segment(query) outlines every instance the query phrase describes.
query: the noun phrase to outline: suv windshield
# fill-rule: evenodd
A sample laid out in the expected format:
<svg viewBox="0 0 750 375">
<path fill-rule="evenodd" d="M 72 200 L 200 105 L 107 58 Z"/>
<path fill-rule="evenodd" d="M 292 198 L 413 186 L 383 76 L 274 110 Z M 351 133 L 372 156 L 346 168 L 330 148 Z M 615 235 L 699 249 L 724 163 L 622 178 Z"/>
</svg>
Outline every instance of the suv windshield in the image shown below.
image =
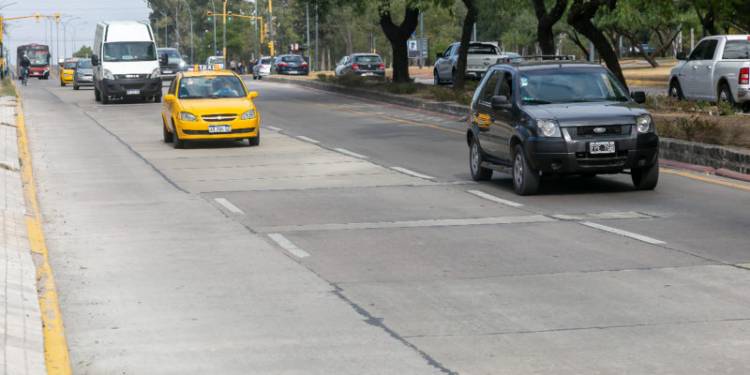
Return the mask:
<svg viewBox="0 0 750 375">
<path fill-rule="evenodd" d="M 294 55 L 290 55 L 292 56 L 284 56 L 280 59 L 284 62 L 292 62 L 299 63 L 303 62 L 303 60 L 300 56 Z"/>
<path fill-rule="evenodd" d="M 135 61 L 149 61 L 156 60 L 156 55 L 154 45 L 152 42 L 112 42 L 104 44 L 104 55 L 103 60 L 110 62 Z"/>
<path fill-rule="evenodd" d="M 369 55 L 367 56 L 356 56 L 354 60 L 357 63 L 379 63 L 381 62 L 381 58 L 379 56 L 375 55 Z"/>
<path fill-rule="evenodd" d="M 234 76 L 213 76 L 211 77 L 186 77 L 180 80 L 178 96 L 181 99 L 193 99 L 240 98 L 246 96 L 245 90 L 238 78 Z"/>
<path fill-rule="evenodd" d="M 520 92 L 522 102 L 527 105 L 561 103 L 619 101 L 623 102 L 629 100 L 626 92 L 615 78 L 606 70 L 576 69 L 563 70 L 558 69 L 552 70 L 524 71 L 520 76 Z"/>
</svg>

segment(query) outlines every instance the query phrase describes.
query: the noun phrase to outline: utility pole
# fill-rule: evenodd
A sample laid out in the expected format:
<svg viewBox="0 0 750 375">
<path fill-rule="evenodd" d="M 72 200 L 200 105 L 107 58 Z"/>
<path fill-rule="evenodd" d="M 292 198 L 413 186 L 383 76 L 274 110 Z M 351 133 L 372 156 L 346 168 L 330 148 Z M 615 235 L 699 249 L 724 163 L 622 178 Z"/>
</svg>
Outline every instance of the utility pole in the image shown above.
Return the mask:
<svg viewBox="0 0 750 375">
<path fill-rule="evenodd" d="M 273 25 L 273 13 L 272 4 L 272 0 L 268 0 L 269 18 L 269 29 L 268 27 L 269 35 L 269 46 L 270 54 L 271 56 L 275 56 L 275 44 L 274 46 L 275 33 Z"/>
<path fill-rule="evenodd" d="M 476 21 L 473 25 L 472 40 L 472 41 L 476 41 L 477 39 L 477 28 Z"/>
<path fill-rule="evenodd" d="M 306 4 L 306 51 L 309 62 L 312 63 L 312 61 L 310 51 L 310 28 L 309 7 L 309 0 Z"/>
<path fill-rule="evenodd" d="M 180 43 L 179 20 L 179 4 L 180 4 L 179 0 L 177 0 L 175 6 L 175 30 L 176 46 L 175 46 L 179 54 L 180 50 Z"/>
<path fill-rule="evenodd" d="M 424 13 L 420 10 L 419 17 L 419 25 L 420 35 L 418 43 L 419 63 L 419 67 L 422 68 L 425 64 L 423 47 L 426 47 L 426 43 L 424 43 Z M 475 31 L 476 29 L 476 23 L 475 25 Z"/>
<path fill-rule="evenodd" d="M 224 0 L 223 5 L 223 52 L 222 56 L 224 57 L 225 61 L 225 67 L 226 67 L 228 63 L 226 53 L 227 55 L 226 38 L 227 14 L 227 4 L 228 0 Z"/>
<path fill-rule="evenodd" d="M 261 35 L 262 31 L 262 27 L 261 24 L 263 23 L 258 21 L 262 19 L 259 17 L 259 4 L 258 4 L 260 0 L 255 0 L 255 30 L 257 39 L 256 50 L 258 58 L 262 57 L 261 56 L 261 44 L 263 40 L 263 36 Z"/>
<path fill-rule="evenodd" d="M 191 64 L 194 64 L 194 43 L 193 34 L 194 36 L 193 29 L 193 18 L 189 3 L 187 3 L 187 0 L 182 0 L 186 2 L 187 8 L 189 16 L 190 38 L 190 60 Z"/>
<path fill-rule="evenodd" d="M 216 32 L 217 34 L 216 25 L 216 18 L 212 16 L 213 26 L 213 49 L 211 53 L 211 55 L 215 55 L 217 50 L 217 41 Z M 211 0 L 212 9 L 212 13 L 216 13 L 214 0 Z"/>
<path fill-rule="evenodd" d="M 319 21 L 318 4 L 316 0 L 315 7 L 315 49 L 314 47 L 315 53 L 315 60 L 316 58 L 315 64 L 316 70 L 321 70 L 318 64 L 319 64 L 320 59 L 319 50 Z"/>
</svg>

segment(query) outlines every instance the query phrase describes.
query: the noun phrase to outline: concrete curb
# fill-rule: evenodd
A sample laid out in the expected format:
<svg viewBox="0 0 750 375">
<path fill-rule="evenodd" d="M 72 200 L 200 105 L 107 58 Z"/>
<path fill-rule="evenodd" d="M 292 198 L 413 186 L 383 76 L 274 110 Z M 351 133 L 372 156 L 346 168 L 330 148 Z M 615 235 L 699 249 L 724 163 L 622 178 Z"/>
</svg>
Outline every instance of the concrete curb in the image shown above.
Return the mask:
<svg viewBox="0 0 750 375">
<path fill-rule="evenodd" d="M 710 167 L 710 171 L 704 172 L 717 174 L 722 173 L 727 177 L 743 180 L 750 179 L 750 150 L 741 149 L 679 140 L 667 138 L 660 138 L 660 158 L 694 165 Z M 344 94 L 356 97 L 409 107 L 423 110 L 466 118 L 469 114 L 469 107 L 462 104 L 421 100 L 422 99 L 344 86 L 312 80 L 289 79 L 276 76 L 264 78 L 272 82 L 289 83 L 316 89 Z"/>
<path fill-rule="evenodd" d="M 37 271 L 37 284 L 39 304 L 43 328 L 45 362 L 48 375 L 71 375 L 72 371 L 67 343 L 65 336 L 61 311 L 55 282 L 49 261 L 45 238 L 43 233 L 42 218 L 37 196 L 35 183 L 33 175 L 32 160 L 29 147 L 21 98 L 18 95 L 17 102 L 16 123 L 18 138 L 18 150 L 21 167 L 24 195 L 26 200 L 28 240 L 35 259 Z"/>
</svg>

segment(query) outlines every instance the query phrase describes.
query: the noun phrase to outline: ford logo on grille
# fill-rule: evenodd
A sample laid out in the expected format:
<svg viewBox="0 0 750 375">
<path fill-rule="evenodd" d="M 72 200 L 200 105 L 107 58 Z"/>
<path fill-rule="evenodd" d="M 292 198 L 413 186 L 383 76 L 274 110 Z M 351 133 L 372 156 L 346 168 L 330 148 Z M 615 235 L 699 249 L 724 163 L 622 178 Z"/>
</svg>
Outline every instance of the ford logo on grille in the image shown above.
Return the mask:
<svg viewBox="0 0 750 375">
<path fill-rule="evenodd" d="M 594 133 L 598 134 L 602 134 L 606 132 L 607 130 L 606 128 L 602 127 L 597 127 L 593 129 Z"/>
</svg>

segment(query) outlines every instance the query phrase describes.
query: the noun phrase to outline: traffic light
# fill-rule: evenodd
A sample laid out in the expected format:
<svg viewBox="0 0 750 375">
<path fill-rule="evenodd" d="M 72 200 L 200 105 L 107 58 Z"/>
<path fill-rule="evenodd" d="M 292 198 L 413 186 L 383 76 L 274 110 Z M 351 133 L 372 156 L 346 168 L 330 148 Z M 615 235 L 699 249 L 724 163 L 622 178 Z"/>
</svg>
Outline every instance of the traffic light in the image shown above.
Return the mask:
<svg viewBox="0 0 750 375">
<path fill-rule="evenodd" d="M 58 11 L 58 13 L 55 13 L 54 16 L 55 22 L 59 23 L 61 20 L 61 15 Z"/>
<path fill-rule="evenodd" d="M 35 20 L 37 23 L 41 20 L 42 16 L 40 13 L 35 13 L 34 16 Z"/>
<path fill-rule="evenodd" d="M 213 16 L 208 15 L 210 16 L 208 16 L 208 21 L 211 22 L 213 21 Z"/>
<path fill-rule="evenodd" d="M 229 11 L 227 19 L 229 23 L 230 22 L 232 21 L 232 11 Z"/>
</svg>

